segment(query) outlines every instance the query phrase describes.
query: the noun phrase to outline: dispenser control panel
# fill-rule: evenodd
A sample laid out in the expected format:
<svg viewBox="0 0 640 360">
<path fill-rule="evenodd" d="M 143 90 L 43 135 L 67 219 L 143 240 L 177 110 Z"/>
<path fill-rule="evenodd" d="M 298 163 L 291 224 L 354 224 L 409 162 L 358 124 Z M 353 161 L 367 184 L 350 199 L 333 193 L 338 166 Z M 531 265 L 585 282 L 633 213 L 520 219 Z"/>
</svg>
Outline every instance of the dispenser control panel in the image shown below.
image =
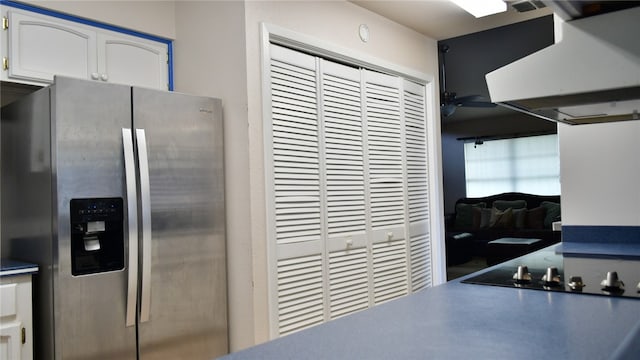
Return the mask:
<svg viewBox="0 0 640 360">
<path fill-rule="evenodd" d="M 124 255 L 123 198 L 87 198 L 85 199 L 71 199 L 70 204 L 71 242 L 72 276 L 83 275 L 120 270 L 124 269 Z"/>
</svg>

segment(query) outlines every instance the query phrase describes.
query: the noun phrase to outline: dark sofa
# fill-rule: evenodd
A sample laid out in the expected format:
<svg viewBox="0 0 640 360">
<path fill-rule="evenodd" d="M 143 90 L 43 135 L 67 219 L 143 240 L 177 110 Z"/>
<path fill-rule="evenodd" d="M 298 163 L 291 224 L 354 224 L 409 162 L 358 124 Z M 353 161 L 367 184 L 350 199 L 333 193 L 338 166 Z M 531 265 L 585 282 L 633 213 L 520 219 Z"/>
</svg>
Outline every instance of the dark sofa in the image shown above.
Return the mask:
<svg viewBox="0 0 640 360">
<path fill-rule="evenodd" d="M 560 220 L 560 196 L 546 196 L 514 192 L 509 192 L 490 196 L 477 198 L 461 198 L 456 203 L 454 213 L 447 216 L 446 221 L 446 237 L 447 265 L 453 265 L 468 261 L 473 256 L 487 257 L 487 242 L 502 238 L 527 238 L 540 239 L 531 250 L 537 249 L 551 245 L 560 241 L 560 232 L 552 230 L 552 223 Z"/>
</svg>

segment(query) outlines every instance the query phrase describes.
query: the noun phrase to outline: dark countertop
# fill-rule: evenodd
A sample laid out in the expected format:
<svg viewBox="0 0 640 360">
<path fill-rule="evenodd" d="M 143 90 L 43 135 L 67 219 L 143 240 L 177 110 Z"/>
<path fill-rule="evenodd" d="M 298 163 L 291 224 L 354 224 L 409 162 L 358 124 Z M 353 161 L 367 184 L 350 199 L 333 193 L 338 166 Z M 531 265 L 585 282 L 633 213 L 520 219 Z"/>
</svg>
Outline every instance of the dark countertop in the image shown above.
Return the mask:
<svg viewBox="0 0 640 360">
<path fill-rule="evenodd" d="M 640 358 L 640 301 L 635 299 L 573 294 L 460 283 L 462 278 L 314 327 L 223 357 L 223 359 L 525 359 L 623 359 Z"/>
<path fill-rule="evenodd" d="M 38 265 L 36 264 L 4 258 L 0 260 L 0 277 L 10 276 L 15 275 L 29 274 L 33 274 L 38 272 Z"/>
</svg>

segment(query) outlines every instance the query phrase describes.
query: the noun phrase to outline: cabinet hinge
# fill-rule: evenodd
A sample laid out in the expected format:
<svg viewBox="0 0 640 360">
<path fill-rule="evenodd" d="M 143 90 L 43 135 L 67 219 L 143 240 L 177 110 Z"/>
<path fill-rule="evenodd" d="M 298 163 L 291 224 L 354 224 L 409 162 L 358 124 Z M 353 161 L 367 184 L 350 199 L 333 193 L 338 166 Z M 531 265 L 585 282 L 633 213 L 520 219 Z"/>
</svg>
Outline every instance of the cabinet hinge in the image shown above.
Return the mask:
<svg viewBox="0 0 640 360">
<path fill-rule="evenodd" d="M 2 26 L 3 30 L 4 30 L 8 29 L 9 25 L 9 21 L 7 17 L 3 17 L 2 20 Z"/>
<path fill-rule="evenodd" d="M 21 328 L 21 340 L 22 344 L 25 344 L 26 342 L 26 330 L 23 326 L 23 328 Z"/>
<path fill-rule="evenodd" d="M 2 69 L 4 70 L 8 70 L 9 66 L 9 62 L 7 57 L 3 57 L 2 62 Z"/>
</svg>

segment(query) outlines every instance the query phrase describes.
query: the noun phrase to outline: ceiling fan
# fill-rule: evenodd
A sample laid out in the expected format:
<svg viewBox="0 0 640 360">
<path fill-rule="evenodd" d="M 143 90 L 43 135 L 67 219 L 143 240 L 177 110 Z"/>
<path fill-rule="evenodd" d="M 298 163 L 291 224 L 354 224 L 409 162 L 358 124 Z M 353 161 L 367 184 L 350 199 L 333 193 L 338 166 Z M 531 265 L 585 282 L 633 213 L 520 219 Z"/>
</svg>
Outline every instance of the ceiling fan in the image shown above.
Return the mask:
<svg viewBox="0 0 640 360">
<path fill-rule="evenodd" d="M 441 103 L 441 114 L 443 117 L 447 117 L 453 114 L 458 106 L 459 107 L 493 108 L 497 105 L 488 101 L 487 101 L 485 97 L 480 95 L 470 95 L 458 97 L 456 93 L 447 91 L 446 84 L 446 72 L 445 55 L 450 49 L 449 45 L 444 44 L 439 45 L 439 50 L 442 55 L 441 60 L 441 95 L 440 99 Z"/>
</svg>

